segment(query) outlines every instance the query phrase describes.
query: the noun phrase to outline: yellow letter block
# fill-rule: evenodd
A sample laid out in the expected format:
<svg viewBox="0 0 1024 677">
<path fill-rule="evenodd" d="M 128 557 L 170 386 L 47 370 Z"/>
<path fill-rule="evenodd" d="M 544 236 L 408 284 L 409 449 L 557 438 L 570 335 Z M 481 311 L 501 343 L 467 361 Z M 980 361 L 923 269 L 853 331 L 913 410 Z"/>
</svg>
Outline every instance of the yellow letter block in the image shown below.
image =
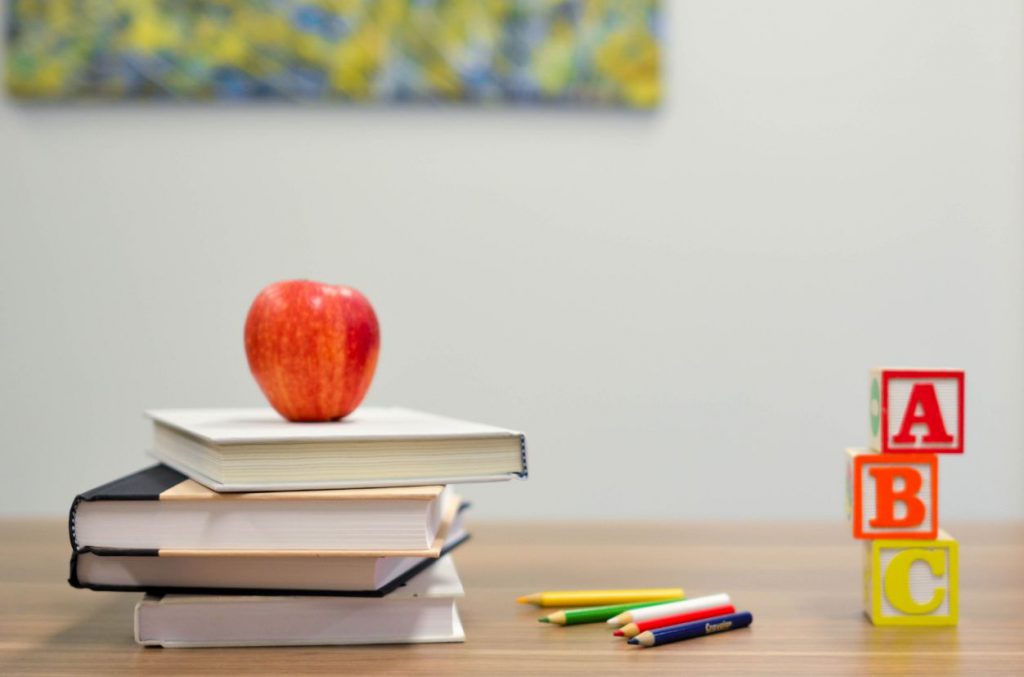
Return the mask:
<svg viewBox="0 0 1024 677">
<path fill-rule="evenodd" d="M 958 544 L 946 531 L 940 530 L 935 541 L 915 540 L 874 540 L 865 542 L 865 612 L 873 624 L 881 626 L 948 626 L 958 624 Z"/>
</svg>

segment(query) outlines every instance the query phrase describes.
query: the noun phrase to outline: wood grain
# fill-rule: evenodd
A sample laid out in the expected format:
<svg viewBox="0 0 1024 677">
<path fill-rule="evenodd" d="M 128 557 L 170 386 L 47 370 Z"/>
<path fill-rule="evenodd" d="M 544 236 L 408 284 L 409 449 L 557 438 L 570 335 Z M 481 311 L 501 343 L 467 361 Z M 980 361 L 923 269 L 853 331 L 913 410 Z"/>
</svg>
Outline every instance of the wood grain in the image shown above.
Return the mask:
<svg viewBox="0 0 1024 677">
<path fill-rule="evenodd" d="M 465 644 L 375 647 L 168 650 L 139 648 L 132 640 L 131 612 L 138 595 L 74 590 L 66 585 L 69 546 L 64 523 L 53 521 L 0 521 L 0 674 L 38 673 L 371 674 L 527 674 L 561 672 L 664 674 L 1024 674 L 1024 524 L 953 524 L 949 529 L 961 542 L 961 621 L 957 628 L 874 628 L 861 613 L 861 546 L 849 538 L 846 524 L 471 523 L 474 538 L 455 555 L 468 595 L 460 605 L 468 639 Z M 739 608 L 754 612 L 753 628 L 648 650 L 633 649 L 612 638 L 606 626 L 555 627 L 535 622 L 541 611 L 513 603 L 517 595 L 553 588 L 603 588 L 683 585 L 690 595 L 728 591 Z"/>
</svg>

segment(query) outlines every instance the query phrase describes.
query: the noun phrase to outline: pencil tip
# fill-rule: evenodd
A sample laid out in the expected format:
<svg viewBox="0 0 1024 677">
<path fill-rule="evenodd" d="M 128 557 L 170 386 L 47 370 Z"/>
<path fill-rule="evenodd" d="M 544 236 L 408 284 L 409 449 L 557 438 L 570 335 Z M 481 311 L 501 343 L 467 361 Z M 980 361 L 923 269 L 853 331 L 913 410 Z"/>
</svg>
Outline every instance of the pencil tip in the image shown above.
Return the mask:
<svg viewBox="0 0 1024 677">
<path fill-rule="evenodd" d="M 542 618 L 538 618 L 538 622 L 544 623 L 548 623 L 551 621 L 546 617 L 540 617 Z"/>
<path fill-rule="evenodd" d="M 634 645 L 638 645 L 640 641 L 636 638 L 631 638 L 628 640 L 628 644 Z"/>
<path fill-rule="evenodd" d="M 612 618 L 607 620 L 606 623 L 611 626 L 616 626 L 620 625 L 618 622 L 618 616 Z"/>
<path fill-rule="evenodd" d="M 613 632 L 613 636 L 620 637 L 624 636 L 624 632 L 621 630 L 617 630 Z"/>
<path fill-rule="evenodd" d="M 529 603 L 528 596 L 521 596 L 516 599 L 517 603 L 524 604 Z"/>
</svg>

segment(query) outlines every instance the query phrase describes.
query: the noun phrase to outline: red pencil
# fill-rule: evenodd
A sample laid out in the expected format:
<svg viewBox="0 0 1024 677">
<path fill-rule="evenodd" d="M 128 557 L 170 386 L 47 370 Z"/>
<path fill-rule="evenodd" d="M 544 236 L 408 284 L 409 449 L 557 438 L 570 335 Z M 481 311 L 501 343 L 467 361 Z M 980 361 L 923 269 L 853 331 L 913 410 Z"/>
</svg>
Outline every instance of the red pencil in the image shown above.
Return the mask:
<svg viewBox="0 0 1024 677">
<path fill-rule="evenodd" d="M 628 624 L 612 633 L 616 636 L 623 636 L 631 638 L 647 630 L 665 627 L 733 613 L 735 609 L 731 604 L 717 607 L 643 621 Z"/>
</svg>

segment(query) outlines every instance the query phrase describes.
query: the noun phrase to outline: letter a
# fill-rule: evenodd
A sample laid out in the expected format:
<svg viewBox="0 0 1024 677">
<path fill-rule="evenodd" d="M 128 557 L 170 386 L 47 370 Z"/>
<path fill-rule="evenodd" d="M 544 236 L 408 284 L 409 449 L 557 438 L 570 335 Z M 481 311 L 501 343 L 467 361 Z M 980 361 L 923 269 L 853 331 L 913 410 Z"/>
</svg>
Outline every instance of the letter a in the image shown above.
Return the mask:
<svg viewBox="0 0 1024 677">
<path fill-rule="evenodd" d="M 904 445 L 915 444 L 917 440 L 911 430 L 913 425 L 920 424 L 927 426 L 928 430 L 923 439 L 925 443 L 946 444 L 954 442 L 952 436 L 948 434 L 942 416 L 935 391 L 934 383 L 915 383 L 912 389 L 899 431 L 893 439 L 894 443 Z"/>
</svg>

